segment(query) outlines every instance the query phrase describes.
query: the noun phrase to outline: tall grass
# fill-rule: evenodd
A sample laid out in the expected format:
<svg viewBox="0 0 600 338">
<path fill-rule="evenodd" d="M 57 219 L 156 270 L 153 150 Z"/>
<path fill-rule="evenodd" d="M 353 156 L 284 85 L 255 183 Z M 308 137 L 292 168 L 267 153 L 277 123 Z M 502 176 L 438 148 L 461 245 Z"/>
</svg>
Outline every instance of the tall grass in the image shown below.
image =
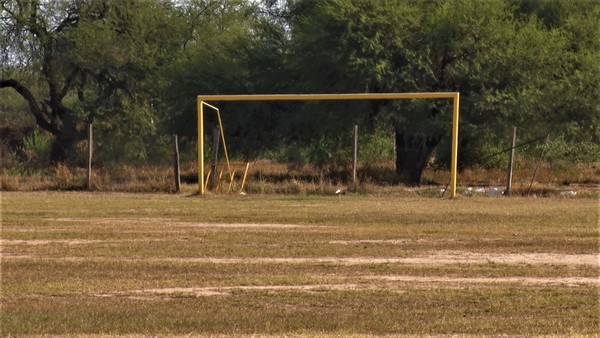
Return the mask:
<svg viewBox="0 0 600 338">
<path fill-rule="evenodd" d="M 247 193 L 280 194 L 334 194 L 338 191 L 362 193 L 395 193 L 415 190 L 402 185 L 394 169 L 394 145 L 393 128 L 382 124 L 370 129 L 366 128 L 359 130 L 358 169 L 358 183 L 351 182 L 352 132 L 316 138 L 311 142 L 272 145 L 268 151 L 257 151 L 265 159 L 252 162 L 245 189 Z M 92 190 L 144 192 L 174 192 L 174 181 L 171 166 L 171 138 L 167 136 L 148 136 L 115 135 L 100 130 L 96 135 Z M 575 142 L 563 135 L 550 138 L 545 147 L 543 141 L 518 149 L 513 176 L 513 191 L 527 191 L 530 186 L 540 194 L 548 194 L 575 186 L 585 185 L 597 190 L 600 180 L 599 144 L 591 142 Z M 19 157 L 2 143 L 0 177 L 2 190 L 87 190 L 85 165 L 86 141 L 79 142 L 70 164 L 47 167 L 52 137 L 34 128 L 23 139 Z M 483 186 L 503 187 L 506 182 L 506 152 L 481 160 L 504 146 L 482 138 L 484 145 L 462 150 L 464 156 L 476 156 L 482 163 L 468 167 L 459 173 L 458 183 L 464 187 Z M 450 175 L 446 163 L 448 153 L 445 146 L 438 150 L 422 177 L 422 185 L 444 188 L 448 183 Z M 198 182 L 195 158 L 196 154 L 195 141 L 184 137 L 181 141 L 182 182 L 191 186 Z M 544 146 L 545 157 L 536 171 L 537 159 Z M 230 150 L 230 155 L 238 160 L 245 160 L 240 154 Z"/>
<path fill-rule="evenodd" d="M 118 165 L 93 169 L 91 190 L 104 191 L 153 192 L 174 192 L 174 180 L 172 175 L 171 168 L 162 166 L 137 166 Z M 0 186 L 3 191 L 53 190 L 87 190 L 87 169 L 79 167 L 70 167 L 63 164 L 39 170 L 31 170 L 1 169 L 0 174 Z"/>
<path fill-rule="evenodd" d="M 394 170 L 394 163 L 390 161 L 359 166 L 357 183 L 351 183 L 350 166 L 335 166 L 325 167 L 313 165 L 300 165 L 293 163 L 278 163 L 264 160 L 251 163 L 244 191 L 253 194 L 280 194 L 331 195 L 348 192 L 374 194 L 404 193 L 408 192 L 423 193 L 437 186 L 436 192 L 449 184 L 449 171 L 431 167 L 426 169 L 422 177 L 423 186 L 419 188 L 409 187 L 400 184 Z M 569 189 L 585 190 L 584 195 L 597 194 L 600 181 L 600 167 L 596 164 L 542 163 L 536 172 L 537 162 L 518 157 L 513 176 L 513 192 L 526 194 L 532 185 L 532 193 L 539 195 L 558 195 L 562 190 Z M 145 192 L 159 192 L 170 193 L 175 191 L 173 168 L 168 165 L 138 165 L 114 164 L 93 169 L 92 184 L 91 190 L 100 191 Z M 74 166 L 59 165 L 40 169 L 15 166 L 9 169 L 0 169 L 0 188 L 5 191 L 51 190 L 87 190 L 86 180 L 87 172 L 85 168 Z M 469 168 L 459 173 L 459 187 L 504 187 L 506 180 L 506 169 Z M 185 191 L 196 191 L 198 181 L 196 163 L 189 162 L 182 164 L 181 173 Z M 532 183 L 534 171 L 536 175 Z"/>
</svg>

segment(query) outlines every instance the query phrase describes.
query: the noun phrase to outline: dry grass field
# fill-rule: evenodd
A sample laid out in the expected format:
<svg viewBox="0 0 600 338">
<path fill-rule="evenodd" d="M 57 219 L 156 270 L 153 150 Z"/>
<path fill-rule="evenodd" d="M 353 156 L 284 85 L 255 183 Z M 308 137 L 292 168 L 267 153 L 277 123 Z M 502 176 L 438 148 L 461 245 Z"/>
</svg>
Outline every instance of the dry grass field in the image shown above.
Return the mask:
<svg viewBox="0 0 600 338">
<path fill-rule="evenodd" d="M 48 335 L 53 336 L 131 336 L 262 335 L 325 336 L 414 335 L 554 335 L 563 336 L 600 335 L 599 199 L 593 198 L 461 197 L 455 200 L 435 198 L 353 195 L 325 196 L 236 195 L 199 197 L 186 195 L 62 192 L 2 192 L 1 201 L 0 336 Z"/>
</svg>

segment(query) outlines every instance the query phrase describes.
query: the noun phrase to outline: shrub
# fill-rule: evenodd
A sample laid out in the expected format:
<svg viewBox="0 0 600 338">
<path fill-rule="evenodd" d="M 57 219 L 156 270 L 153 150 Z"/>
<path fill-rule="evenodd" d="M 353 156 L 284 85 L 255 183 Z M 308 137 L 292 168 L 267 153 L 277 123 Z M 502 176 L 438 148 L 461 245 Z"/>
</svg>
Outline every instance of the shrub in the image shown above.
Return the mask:
<svg viewBox="0 0 600 338">
<path fill-rule="evenodd" d="M 395 156 L 394 151 L 395 146 L 394 141 L 393 131 L 388 128 L 382 126 L 378 126 L 373 131 L 369 131 L 362 133 L 359 129 L 359 136 L 358 155 L 359 161 L 369 166 L 375 164 L 379 164 L 394 160 Z"/>
<path fill-rule="evenodd" d="M 594 163 L 599 161 L 600 157 L 600 144 L 590 141 L 569 140 L 565 135 L 559 135 L 558 136 L 550 137 L 545 147 L 544 157 L 547 161 L 554 162 L 562 160 L 572 163 Z M 531 150 L 536 154 L 539 154 L 544 146 L 542 141 Z"/>
<path fill-rule="evenodd" d="M 26 161 L 30 162 L 31 161 L 35 163 L 47 163 L 49 158 L 52 140 L 52 137 L 42 132 L 37 128 L 29 135 L 23 139 L 23 152 L 26 158 Z"/>
</svg>

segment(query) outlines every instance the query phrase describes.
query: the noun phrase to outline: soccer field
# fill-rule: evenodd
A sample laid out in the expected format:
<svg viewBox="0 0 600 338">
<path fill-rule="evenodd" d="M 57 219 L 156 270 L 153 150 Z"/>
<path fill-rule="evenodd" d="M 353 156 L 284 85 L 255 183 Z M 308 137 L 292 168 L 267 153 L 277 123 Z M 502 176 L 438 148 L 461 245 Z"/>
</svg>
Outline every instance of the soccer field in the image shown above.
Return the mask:
<svg viewBox="0 0 600 338">
<path fill-rule="evenodd" d="M 277 335 L 315 336 L 464 334 L 471 335 L 600 335 L 599 203 L 597 199 L 566 198 L 475 197 L 454 199 L 348 195 L 324 197 L 306 196 L 185 196 L 181 195 L 60 192 L 3 192 L 1 196 L 1 222 L 0 336 L 45 335 Z"/>
</svg>

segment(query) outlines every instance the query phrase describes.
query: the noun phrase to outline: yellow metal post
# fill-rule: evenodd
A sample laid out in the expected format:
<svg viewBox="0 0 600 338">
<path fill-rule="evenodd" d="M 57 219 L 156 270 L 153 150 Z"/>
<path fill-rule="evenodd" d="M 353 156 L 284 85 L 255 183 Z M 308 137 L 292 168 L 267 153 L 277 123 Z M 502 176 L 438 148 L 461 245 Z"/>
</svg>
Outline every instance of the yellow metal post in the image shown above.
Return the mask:
<svg viewBox="0 0 600 338">
<path fill-rule="evenodd" d="M 221 138 L 223 146 L 224 155 L 225 155 L 228 172 L 231 176 L 232 175 L 231 170 L 227 149 L 225 138 L 224 131 L 220 114 L 220 110 L 217 108 L 213 106 L 211 106 L 205 103 L 206 105 L 211 107 L 216 110 L 218 119 L 219 126 L 221 134 Z"/>
<path fill-rule="evenodd" d="M 197 101 L 198 119 L 198 170 L 199 192 L 200 195 L 204 195 L 205 191 L 204 178 L 204 137 L 203 114 L 203 102 L 199 97 Z"/>
<path fill-rule="evenodd" d="M 451 190 L 450 197 L 455 199 L 457 190 L 457 168 L 458 144 L 459 110 L 459 106 L 460 94 L 456 92 L 453 98 L 453 117 L 452 138 L 451 161 Z"/>
<path fill-rule="evenodd" d="M 244 172 L 243 177 L 240 188 L 240 192 L 243 192 L 243 190 L 245 183 L 249 167 L 250 163 L 248 163 L 250 162 L 246 163 Z"/>
</svg>

